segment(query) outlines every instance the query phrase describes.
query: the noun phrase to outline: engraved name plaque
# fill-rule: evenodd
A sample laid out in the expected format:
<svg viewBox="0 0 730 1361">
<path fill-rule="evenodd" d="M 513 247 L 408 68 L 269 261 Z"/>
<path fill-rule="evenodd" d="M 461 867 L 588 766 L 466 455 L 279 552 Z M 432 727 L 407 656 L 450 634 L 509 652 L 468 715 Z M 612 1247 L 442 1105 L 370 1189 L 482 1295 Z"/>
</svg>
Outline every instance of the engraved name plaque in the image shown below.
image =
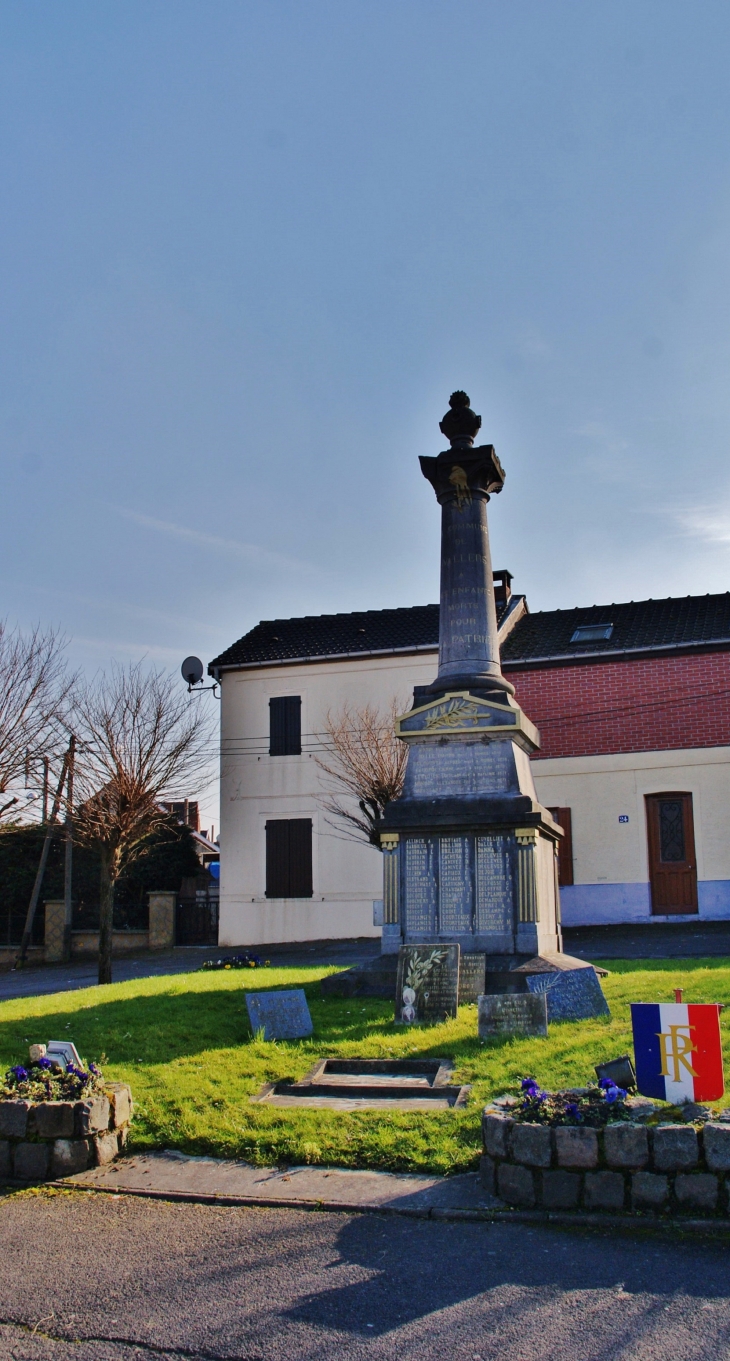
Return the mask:
<svg viewBox="0 0 730 1361">
<path fill-rule="evenodd" d="M 481 932 L 507 933 L 513 929 L 513 882 L 511 872 L 511 839 L 502 834 L 489 837 L 476 837 L 476 931 Z"/>
<path fill-rule="evenodd" d="M 478 1000 L 478 1033 L 480 1038 L 518 1034 L 547 1037 L 548 1030 L 546 997 L 544 993 L 538 994 L 512 994 L 481 995 Z"/>
<path fill-rule="evenodd" d="M 485 992 L 485 970 L 486 962 L 485 955 L 481 953 L 466 953 L 462 952 L 460 956 L 459 981 L 459 1005 L 476 1004 L 480 995 Z"/>
<path fill-rule="evenodd" d="M 436 933 L 437 927 L 436 845 L 433 838 L 408 838 L 404 842 L 403 865 L 403 900 L 405 908 L 405 924 L 408 932 Z"/>
<path fill-rule="evenodd" d="M 439 932 L 460 933 L 470 933 L 472 929 L 472 895 L 471 837 L 440 837 L 439 845 Z"/>
</svg>

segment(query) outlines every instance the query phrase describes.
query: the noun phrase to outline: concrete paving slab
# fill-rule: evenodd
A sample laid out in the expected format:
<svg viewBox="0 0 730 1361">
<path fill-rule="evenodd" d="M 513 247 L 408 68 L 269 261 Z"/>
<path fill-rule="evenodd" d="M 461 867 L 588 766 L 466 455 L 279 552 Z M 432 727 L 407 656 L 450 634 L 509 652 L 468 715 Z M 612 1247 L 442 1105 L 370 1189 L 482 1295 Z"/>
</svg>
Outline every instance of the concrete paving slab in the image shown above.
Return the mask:
<svg viewBox="0 0 730 1361">
<path fill-rule="evenodd" d="M 357 1170 L 303 1166 L 286 1169 L 258 1168 L 242 1162 L 193 1157 L 171 1150 L 163 1153 L 139 1154 L 65 1179 L 59 1184 L 112 1192 L 205 1201 L 216 1200 L 230 1203 L 311 1207 L 321 1205 L 331 1208 L 390 1211 L 427 1217 L 434 1210 L 480 1211 L 502 1205 L 483 1191 L 477 1174 L 463 1174 L 447 1178 Z"/>
</svg>

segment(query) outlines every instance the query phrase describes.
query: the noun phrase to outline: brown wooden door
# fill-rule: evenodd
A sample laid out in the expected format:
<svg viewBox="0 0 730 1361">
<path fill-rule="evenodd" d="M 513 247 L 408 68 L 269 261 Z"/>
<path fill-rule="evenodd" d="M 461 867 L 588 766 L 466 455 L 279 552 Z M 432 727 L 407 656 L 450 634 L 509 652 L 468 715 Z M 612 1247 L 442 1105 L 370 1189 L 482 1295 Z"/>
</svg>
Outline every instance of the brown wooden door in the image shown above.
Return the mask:
<svg viewBox="0 0 730 1361">
<path fill-rule="evenodd" d="M 567 807 L 551 807 L 547 809 L 553 818 L 563 830 L 564 834 L 560 841 L 558 848 L 558 865 L 559 887 L 570 886 L 574 883 L 573 867 L 572 822 L 571 809 Z"/>
<path fill-rule="evenodd" d="M 646 796 L 649 861 L 652 913 L 661 915 L 698 913 L 696 864 L 691 793 L 671 792 Z"/>
</svg>

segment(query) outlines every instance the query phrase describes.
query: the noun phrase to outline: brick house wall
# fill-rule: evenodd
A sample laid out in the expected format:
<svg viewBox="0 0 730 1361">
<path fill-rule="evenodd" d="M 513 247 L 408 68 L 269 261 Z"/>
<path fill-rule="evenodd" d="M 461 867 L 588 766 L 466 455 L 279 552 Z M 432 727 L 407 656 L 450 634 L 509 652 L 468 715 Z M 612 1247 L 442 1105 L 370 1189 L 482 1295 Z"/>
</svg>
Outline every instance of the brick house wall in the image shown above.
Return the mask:
<svg viewBox="0 0 730 1361">
<path fill-rule="evenodd" d="M 542 746 L 536 759 L 710 747 L 730 745 L 730 652 L 719 651 L 685 656 L 657 656 L 634 660 L 609 660 L 523 670 L 504 666 L 505 673 L 516 687 L 516 699 L 541 732 Z"/>
</svg>

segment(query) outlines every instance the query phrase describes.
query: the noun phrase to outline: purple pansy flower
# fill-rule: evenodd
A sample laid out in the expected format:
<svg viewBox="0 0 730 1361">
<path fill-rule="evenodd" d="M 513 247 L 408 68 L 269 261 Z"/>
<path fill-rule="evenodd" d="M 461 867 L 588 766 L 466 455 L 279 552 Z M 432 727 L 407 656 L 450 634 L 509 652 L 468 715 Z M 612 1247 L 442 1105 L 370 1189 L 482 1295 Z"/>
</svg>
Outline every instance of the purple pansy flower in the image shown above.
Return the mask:
<svg viewBox="0 0 730 1361">
<path fill-rule="evenodd" d="M 28 1079 L 28 1071 L 21 1065 L 17 1065 L 10 1069 L 19 1083 Z"/>
</svg>

